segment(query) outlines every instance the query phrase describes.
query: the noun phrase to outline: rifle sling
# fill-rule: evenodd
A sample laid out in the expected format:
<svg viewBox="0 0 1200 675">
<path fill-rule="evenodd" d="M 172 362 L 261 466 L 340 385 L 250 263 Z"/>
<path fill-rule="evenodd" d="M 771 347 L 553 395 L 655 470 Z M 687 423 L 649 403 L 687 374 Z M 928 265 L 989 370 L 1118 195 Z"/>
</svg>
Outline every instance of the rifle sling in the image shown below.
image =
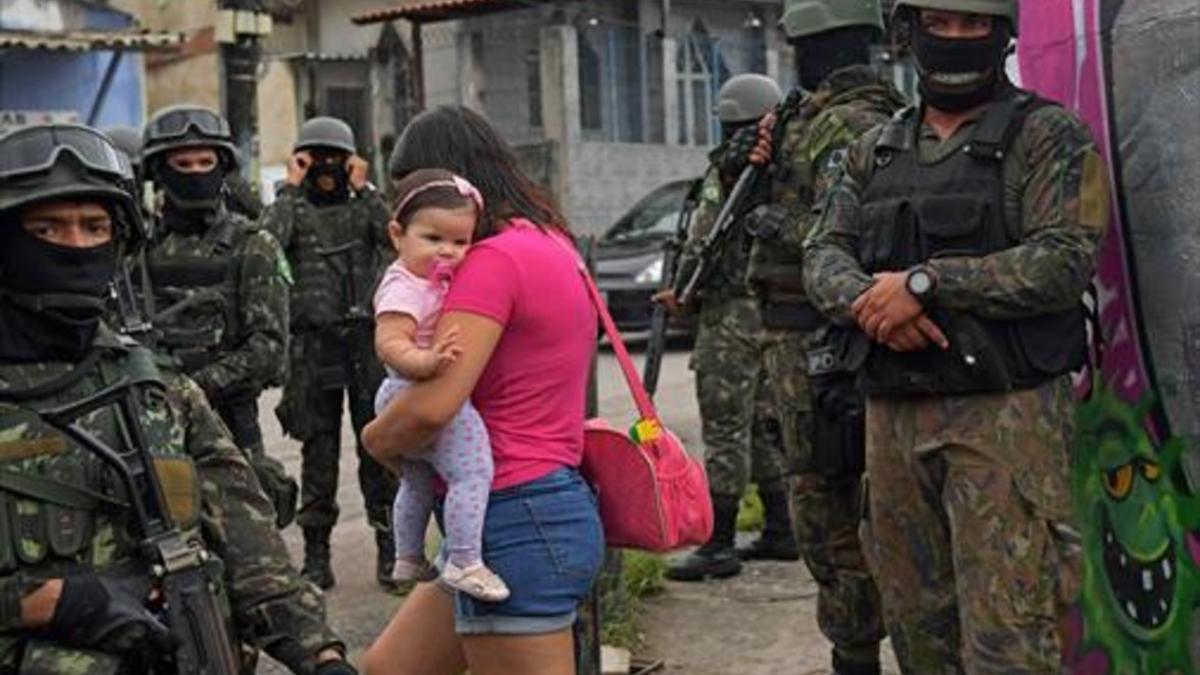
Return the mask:
<svg viewBox="0 0 1200 675">
<path fill-rule="evenodd" d="M 7 469 L 0 469 L 0 489 L 22 497 L 33 499 L 72 509 L 93 511 L 105 506 L 123 509 L 128 507 L 128 503 L 84 488 L 36 475 L 18 472 Z"/>
</svg>

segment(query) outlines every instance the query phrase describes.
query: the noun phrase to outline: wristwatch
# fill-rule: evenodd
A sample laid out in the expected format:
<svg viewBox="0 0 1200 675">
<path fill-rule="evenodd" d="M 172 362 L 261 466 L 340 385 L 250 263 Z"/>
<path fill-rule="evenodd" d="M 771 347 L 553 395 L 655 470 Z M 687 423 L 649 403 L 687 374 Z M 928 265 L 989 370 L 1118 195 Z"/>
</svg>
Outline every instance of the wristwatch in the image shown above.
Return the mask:
<svg viewBox="0 0 1200 675">
<path fill-rule="evenodd" d="M 907 272 L 905 280 L 905 289 L 923 305 L 929 305 L 932 301 L 937 288 L 937 276 L 935 271 L 927 265 L 922 264 L 911 267 Z"/>
</svg>

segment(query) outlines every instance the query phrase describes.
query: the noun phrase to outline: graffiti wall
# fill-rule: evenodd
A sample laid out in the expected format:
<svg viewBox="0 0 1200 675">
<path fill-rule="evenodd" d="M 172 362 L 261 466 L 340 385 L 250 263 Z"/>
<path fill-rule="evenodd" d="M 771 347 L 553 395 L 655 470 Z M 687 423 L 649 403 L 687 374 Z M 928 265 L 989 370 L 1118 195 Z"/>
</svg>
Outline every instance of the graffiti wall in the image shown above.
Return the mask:
<svg viewBox="0 0 1200 675">
<path fill-rule="evenodd" d="M 1096 280 L 1095 304 L 1098 321 L 1094 366 L 1079 382 L 1079 431 L 1074 452 L 1073 481 L 1085 556 L 1080 602 L 1068 618 L 1065 660 L 1074 675 L 1133 675 L 1200 674 L 1200 438 L 1200 4 L 1195 0 L 1028 0 L 1023 2 L 1016 71 L 1023 85 L 1078 110 L 1092 128 L 1112 168 L 1114 216 Z"/>
</svg>

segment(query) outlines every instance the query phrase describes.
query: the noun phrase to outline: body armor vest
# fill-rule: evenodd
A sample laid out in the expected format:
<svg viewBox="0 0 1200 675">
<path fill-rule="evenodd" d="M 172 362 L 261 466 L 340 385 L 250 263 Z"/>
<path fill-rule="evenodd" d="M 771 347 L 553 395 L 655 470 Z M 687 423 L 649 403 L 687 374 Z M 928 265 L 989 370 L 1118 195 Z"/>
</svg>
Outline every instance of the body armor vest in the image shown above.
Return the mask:
<svg viewBox="0 0 1200 675">
<path fill-rule="evenodd" d="M 1051 104 L 1014 89 L 1011 94 L 993 104 L 976 126 L 970 139 L 957 151 L 934 163 L 922 163 L 917 148 L 920 120 L 914 108 L 885 125 L 875 149 L 875 173 L 862 194 L 861 209 L 864 229 L 860 242 L 859 259 L 865 272 L 901 271 L 933 258 L 958 256 L 979 257 L 1016 246 L 1020 242 L 1021 222 L 1010 222 L 1021 210 L 1007 208 L 1002 163 L 1030 111 Z M 899 353 L 873 343 L 865 368 L 868 392 L 892 396 L 997 392 L 1035 387 L 1081 366 L 1086 354 L 1085 315 L 1082 304 L 1067 311 L 1014 320 L 993 320 L 964 312 L 934 308 L 930 315 L 946 334 L 951 344 L 949 351 L 932 347 L 919 352 Z"/>
<path fill-rule="evenodd" d="M 193 373 L 217 358 L 240 333 L 237 308 L 239 258 L 234 253 L 249 232 L 244 223 L 227 217 L 214 227 L 219 229 L 206 241 L 197 242 L 196 246 L 168 252 L 159 247 L 151 250 L 146 259 L 154 300 L 154 314 L 152 321 L 156 332 L 155 347 L 177 358 L 186 373 Z"/>
<path fill-rule="evenodd" d="M 290 291 L 291 322 L 293 331 L 329 328 L 353 320 L 370 320 L 372 296 L 380 265 L 371 230 L 378 224 L 369 221 L 370 212 L 356 199 L 335 206 L 319 207 L 299 198 L 295 204 L 294 230 L 289 241 L 283 242 L 295 279 Z"/>
</svg>

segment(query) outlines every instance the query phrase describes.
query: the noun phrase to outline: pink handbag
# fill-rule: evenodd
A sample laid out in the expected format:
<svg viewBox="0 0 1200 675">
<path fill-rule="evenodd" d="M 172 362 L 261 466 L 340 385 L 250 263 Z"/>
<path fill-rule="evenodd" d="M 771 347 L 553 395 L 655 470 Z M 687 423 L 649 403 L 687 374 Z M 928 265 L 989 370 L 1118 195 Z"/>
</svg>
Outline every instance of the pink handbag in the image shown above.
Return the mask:
<svg viewBox="0 0 1200 675">
<path fill-rule="evenodd" d="M 580 270 L 620 365 L 641 418 L 629 433 L 616 429 L 604 419 L 597 418 L 586 421 L 584 456 L 581 471 L 596 492 L 607 546 L 663 552 L 707 542 L 713 529 L 713 510 L 706 474 L 702 463 L 687 453 L 678 437 L 663 426 L 606 307 L 589 274 L 580 261 Z"/>
</svg>

